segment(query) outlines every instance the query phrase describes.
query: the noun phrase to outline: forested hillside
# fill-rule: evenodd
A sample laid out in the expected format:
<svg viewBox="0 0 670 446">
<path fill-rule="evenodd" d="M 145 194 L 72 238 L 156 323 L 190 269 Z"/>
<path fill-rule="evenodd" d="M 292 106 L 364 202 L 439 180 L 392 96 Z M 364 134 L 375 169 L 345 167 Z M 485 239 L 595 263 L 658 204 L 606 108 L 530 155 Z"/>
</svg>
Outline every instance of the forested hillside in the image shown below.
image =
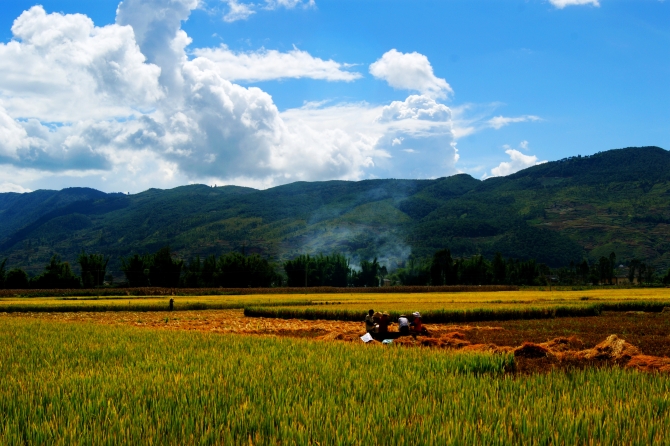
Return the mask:
<svg viewBox="0 0 670 446">
<path fill-rule="evenodd" d="M 55 252 L 73 264 L 81 251 L 110 255 L 109 269 L 120 275 L 120 258 L 155 251 L 168 244 L 182 259 L 231 252 L 257 253 L 273 260 L 286 260 L 304 253 L 342 253 L 352 259 L 352 264 L 376 257 L 391 270 L 411 257 L 429 257 L 438 249 L 449 248 L 454 256 L 484 255 L 490 258 L 497 252 L 519 259 L 532 258 L 555 267 L 586 258 L 593 261 L 612 252 L 622 261 L 637 258 L 661 270 L 670 267 L 670 152 L 654 147 L 611 150 L 587 157 L 574 157 L 529 168 L 507 177 L 493 178 L 481 181 L 464 174 L 432 180 L 388 180 L 300 182 L 263 190 L 232 186 L 216 187 L 193 185 L 167 190 L 151 189 L 135 195 L 109 194 L 90 189 L 75 188 L 58 191 L 42 190 L 24 194 L 0 193 L 0 260 L 8 258 L 7 267 L 21 267 L 34 274 L 42 270 Z"/>
</svg>

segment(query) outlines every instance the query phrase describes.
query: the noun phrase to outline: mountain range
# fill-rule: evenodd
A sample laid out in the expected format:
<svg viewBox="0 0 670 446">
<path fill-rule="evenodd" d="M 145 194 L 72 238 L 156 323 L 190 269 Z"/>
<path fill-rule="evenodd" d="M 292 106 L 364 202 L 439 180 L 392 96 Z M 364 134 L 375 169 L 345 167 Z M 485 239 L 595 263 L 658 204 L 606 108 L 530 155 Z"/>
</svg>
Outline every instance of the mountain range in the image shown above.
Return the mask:
<svg viewBox="0 0 670 446">
<path fill-rule="evenodd" d="M 7 258 L 8 267 L 22 267 L 31 274 L 39 273 L 55 252 L 74 265 L 80 251 L 110 255 L 110 271 L 121 278 L 120 258 L 135 253 L 151 253 L 168 244 L 181 259 L 235 251 L 260 254 L 278 262 L 306 253 L 345 253 L 353 263 L 377 257 L 392 270 L 411 257 L 426 257 L 438 249 L 449 248 L 456 257 L 482 254 L 490 258 L 498 251 L 506 257 L 533 258 L 555 268 L 586 259 L 594 261 L 613 252 L 622 263 L 637 257 L 661 271 L 670 267 L 670 152 L 654 146 L 611 150 L 588 156 L 578 156 L 537 165 L 508 176 L 479 180 L 465 174 L 429 180 L 386 179 L 355 181 L 298 182 L 263 190 L 234 186 L 189 185 L 167 190 L 150 189 L 139 194 L 106 193 L 86 188 L 35 191 L 28 193 L 0 193 L 0 260 Z"/>
</svg>

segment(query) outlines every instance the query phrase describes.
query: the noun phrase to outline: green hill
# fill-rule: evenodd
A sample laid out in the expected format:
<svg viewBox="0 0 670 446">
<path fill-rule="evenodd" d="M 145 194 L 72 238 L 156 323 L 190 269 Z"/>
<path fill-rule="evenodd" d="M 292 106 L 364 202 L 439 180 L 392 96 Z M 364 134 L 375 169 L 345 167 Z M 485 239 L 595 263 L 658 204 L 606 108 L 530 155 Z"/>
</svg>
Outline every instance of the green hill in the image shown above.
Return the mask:
<svg viewBox="0 0 670 446">
<path fill-rule="evenodd" d="M 490 257 L 499 250 L 505 257 L 534 258 L 555 267 L 586 258 L 593 260 L 614 251 L 622 261 L 636 257 L 660 269 L 670 267 L 670 152 L 656 147 L 616 149 L 586 157 L 579 156 L 535 166 L 506 177 L 477 180 L 465 174 L 433 180 L 388 180 L 300 182 L 263 190 L 231 186 L 213 188 L 199 184 L 167 190 L 151 189 L 135 195 L 109 194 L 85 188 L 0 194 L 0 259 L 7 257 L 9 267 L 20 266 L 33 273 L 39 273 L 54 252 L 73 263 L 81 250 L 111 255 L 110 269 L 118 271 L 119 259 L 132 253 L 152 252 L 167 244 L 182 258 L 234 251 L 255 252 L 279 261 L 302 253 L 343 252 L 356 261 L 377 256 L 392 269 L 412 254 L 420 256 L 430 255 L 437 249 L 449 247 L 453 254 L 467 256 L 480 253 Z"/>
</svg>

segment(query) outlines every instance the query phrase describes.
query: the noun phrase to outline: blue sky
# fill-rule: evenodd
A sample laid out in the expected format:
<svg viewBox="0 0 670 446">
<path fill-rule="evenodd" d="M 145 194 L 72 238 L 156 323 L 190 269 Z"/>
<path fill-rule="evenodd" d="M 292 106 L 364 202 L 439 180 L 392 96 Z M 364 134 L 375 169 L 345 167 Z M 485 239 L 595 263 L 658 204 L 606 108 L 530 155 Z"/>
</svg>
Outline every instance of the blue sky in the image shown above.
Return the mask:
<svg viewBox="0 0 670 446">
<path fill-rule="evenodd" d="M 106 0 L 94 2 L 70 1 L 10 2 L 0 15 L 0 156 L 0 191 L 19 191 L 84 185 L 108 191 L 139 191 L 152 187 L 166 188 L 189 183 L 238 184 L 263 188 L 298 180 L 387 178 L 433 178 L 465 171 L 477 178 L 508 174 L 539 162 L 629 146 L 656 145 L 670 150 L 670 2 L 655 0 L 475 0 L 258 0 L 254 1 L 128 0 L 122 4 Z"/>
</svg>

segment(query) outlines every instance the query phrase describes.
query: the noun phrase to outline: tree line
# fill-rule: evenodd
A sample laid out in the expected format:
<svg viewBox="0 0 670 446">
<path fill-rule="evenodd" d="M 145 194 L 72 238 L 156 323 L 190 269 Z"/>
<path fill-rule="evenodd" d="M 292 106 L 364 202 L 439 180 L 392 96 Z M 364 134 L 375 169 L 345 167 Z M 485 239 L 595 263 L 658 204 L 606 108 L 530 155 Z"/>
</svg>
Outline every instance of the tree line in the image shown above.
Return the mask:
<svg viewBox="0 0 670 446">
<path fill-rule="evenodd" d="M 280 265 L 275 264 L 256 254 L 246 255 L 235 252 L 201 258 L 197 256 L 187 262 L 174 256 L 167 245 L 152 254 L 134 254 L 120 260 L 125 282 L 118 285 L 132 287 L 179 287 L 194 288 L 205 287 L 242 288 L 331 286 L 336 287 L 376 287 L 384 284 L 386 278 L 390 285 L 426 286 L 459 285 L 502 285 L 541 286 L 550 283 L 566 285 L 615 284 L 617 275 L 617 261 L 614 253 L 591 264 L 587 260 L 554 270 L 532 259 L 528 260 L 505 258 L 498 252 L 490 261 L 480 254 L 466 258 L 452 256 L 449 249 L 438 250 L 429 258 L 410 258 L 404 265 L 391 272 L 375 258 L 371 261 L 364 260 L 354 267 L 344 255 L 337 253 L 329 255 L 301 255 Z M 5 259 L 0 265 L 0 287 L 12 289 L 56 289 L 93 288 L 111 284 L 112 278 L 107 273 L 109 258 L 101 254 L 92 254 L 82 251 L 77 259 L 81 272 L 80 276 L 75 274 L 70 264 L 54 254 L 41 274 L 31 277 L 19 267 L 7 271 Z M 670 269 L 664 277 L 657 276 L 653 269 L 637 259 L 628 260 L 627 277 L 631 283 L 645 284 L 662 283 L 670 285 Z"/>
<path fill-rule="evenodd" d="M 534 260 L 522 260 L 510 258 L 506 259 L 498 252 L 491 261 L 481 255 L 477 255 L 467 258 L 454 258 L 448 248 L 436 251 L 430 259 L 420 259 L 410 258 L 406 266 L 395 271 L 391 276 L 393 280 L 406 285 L 431 285 L 435 286 L 450 285 L 544 285 L 551 271 L 546 265 L 539 263 Z"/>
</svg>

